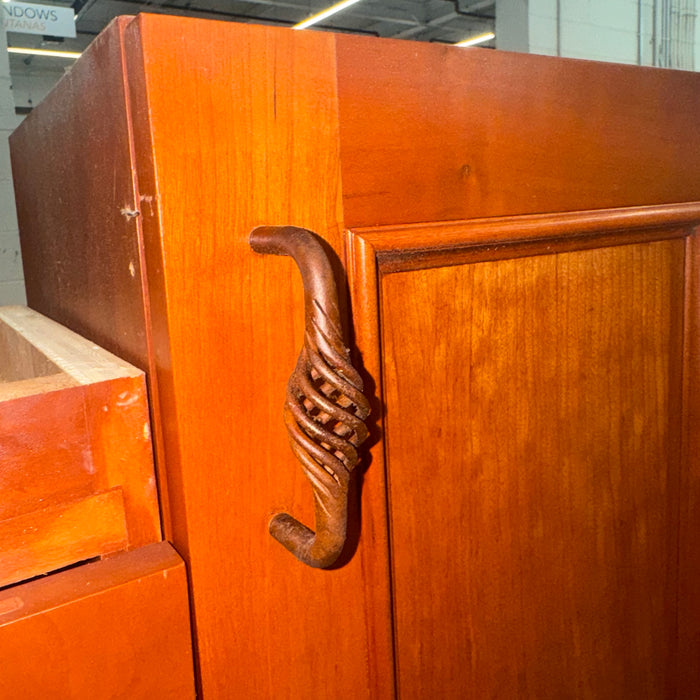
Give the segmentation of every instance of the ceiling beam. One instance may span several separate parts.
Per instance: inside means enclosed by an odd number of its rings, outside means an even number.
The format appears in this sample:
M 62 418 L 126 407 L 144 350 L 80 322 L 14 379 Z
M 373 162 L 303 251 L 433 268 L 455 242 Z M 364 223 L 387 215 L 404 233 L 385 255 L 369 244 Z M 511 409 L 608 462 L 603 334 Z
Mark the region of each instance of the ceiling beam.
M 394 35 L 393 38 L 408 38 L 425 30 L 436 27 L 449 22 L 460 16 L 457 12 L 451 11 L 447 13 L 423 23 Z
M 464 2 L 461 0 L 456 0 L 456 5 L 458 13 L 463 13 L 468 14 L 487 7 L 495 5 L 495 0 L 478 0 L 474 2 Z

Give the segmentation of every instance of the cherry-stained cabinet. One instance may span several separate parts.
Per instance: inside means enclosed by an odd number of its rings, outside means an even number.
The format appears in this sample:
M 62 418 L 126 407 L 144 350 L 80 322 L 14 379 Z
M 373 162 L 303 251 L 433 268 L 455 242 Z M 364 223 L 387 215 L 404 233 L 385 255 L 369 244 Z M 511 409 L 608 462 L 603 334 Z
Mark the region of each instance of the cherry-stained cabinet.
M 13 135 L 11 145 L 29 305 L 142 368 L 148 376 L 160 500 L 166 536 L 186 561 L 199 689 L 201 698 L 489 698 L 692 699 L 700 686 L 700 337 L 700 74 L 218 22 L 143 15 L 115 20 Z M 285 427 L 283 408 L 291 371 L 313 365 L 342 336 L 323 325 L 338 318 L 372 410 L 349 488 L 346 523 L 324 500 L 345 484 L 338 468 L 294 456 L 334 409 L 322 402 L 304 436 Z M 310 403 L 303 392 L 346 386 L 343 410 L 357 411 L 316 449 L 347 465 L 361 436 L 356 374 L 341 368 L 339 378 L 312 368 L 306 379 L 291 380 L 287 424 Z M 328 259 L 322 277 L 337 282 L 338 303 L 320 301 L 314 265 L 273 254 L 305 247 Z M 267 532 L 273 515 L 283 540 L 296 527 L 311 567 L 288 551 Z M 315 553 L 340 533 L 346 541 L 335 564 Z M 285 512 L 318 533 L 302 529 Z
M 0 661 L 0 700 L 66 699 L 105 700 L 141 698 L 194 698 L 195 688 L 187 580 L 184 562 L 168 542 L 162 542 L 145 377 L 142 371 L 26 306 L 0 307 Z

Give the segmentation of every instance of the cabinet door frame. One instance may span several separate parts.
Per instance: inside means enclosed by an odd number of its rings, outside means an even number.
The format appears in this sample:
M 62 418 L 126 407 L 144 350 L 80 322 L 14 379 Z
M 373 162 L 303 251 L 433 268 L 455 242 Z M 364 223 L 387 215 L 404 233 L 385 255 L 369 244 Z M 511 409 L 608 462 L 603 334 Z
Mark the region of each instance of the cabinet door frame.
M 683 317 L 682 385 L 680 439 L 681 461 L 678 506 L 678 599 L 675 653 L 677 660 L 669 676 L 679 695 L 700 683 L 700 672 L 691 660 L 697 657 L 697 621 L 700 617 L 700 605 L 692 587 L 700 578 L 700 556 L 692 545 L 693 534 L 700 526 L 700 355 L 700 202 L 439 222 L 356 228 L 346 233 L 346 257 L 357 353 L 369 381 L 374 383 L 374 410 L 377 439 L 364 480 L 373 486 L 363 495 L 363 532 L 368 527 L 387 552 L 389 567 L 393 571 L 390 472 L 381 411 L 384 399 L 383 358 L 381 320 L 383 279 L 394 273 L 449 266 L 672 240 L 684 240 L 685 262 Z M 394 629 L 394 650 L 397 693 L 402 695 L 398 668 L 399 652 Z M 390 603 L 396 621 L 395 582 L 391 584 Z

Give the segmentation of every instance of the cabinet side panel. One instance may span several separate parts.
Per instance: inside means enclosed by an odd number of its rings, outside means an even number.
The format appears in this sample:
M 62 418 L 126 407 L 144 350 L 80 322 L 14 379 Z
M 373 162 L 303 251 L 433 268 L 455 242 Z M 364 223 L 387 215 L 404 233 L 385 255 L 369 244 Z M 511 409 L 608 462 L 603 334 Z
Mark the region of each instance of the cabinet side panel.
M 434 687 L 451 697 L 672 697 L 675 681 L 678 485 L 680 470 L 684 239 L 396 273 L 384 277 L 382 287 L 382 336 L 399 687 L 401 698 L 428 697 Z
M 303 339 L 303 296 L 298 274 L 291 259 L 253 254 L 247 240 L 255 225 L 293 224 L 317 231 L 334 251 L 341 251 L 341 227 L 334 38 L 328 35 L 145 15 L 127 29 L 127 50 L 141 44 L 144 81 L 140 104 L 150 118 L 150 156 L 138 162 L 151 169 L 152 197 L 159 228 L 146 228 L 146 247 L 160 247 L 157 274 L 148 274 L 153 306 L 167 313 L 168 363 L 157 368 L 164 378 L 160 387 L 174 542 L 188 560 L 202 697 L 213 698 L 234 694 L 245 698 L 306 697 L 366 698 L 374 692 L 369 668 L 377 655 L 367 642 L 374 612 L 367 607 L 357 540 L 351 542 L 343 564 L 330 571 L 311 570 L 298 562 L 267 534 L 270 515 L 283 510 L 312 526 L 312 492 L 289 448 L 282 413 L 287 381 Z
M 338 37 L 338 80 L 345 224 L 349 227 L 628 206 L 699 200 L 700 196 L 700 130 L 696 121 L 700 108 L 700 75 L 693 73 L 476 49 L 470 49 L 342 35 Z
M 147 369 L 146 333 L 141 282 L 137 207 L 129 143 L 120 35 L 128 19 L 116 20 L 90 47 L 41 104 L 23 122 L 10 139 L 22 252 L 29 305 L 143 369 Z

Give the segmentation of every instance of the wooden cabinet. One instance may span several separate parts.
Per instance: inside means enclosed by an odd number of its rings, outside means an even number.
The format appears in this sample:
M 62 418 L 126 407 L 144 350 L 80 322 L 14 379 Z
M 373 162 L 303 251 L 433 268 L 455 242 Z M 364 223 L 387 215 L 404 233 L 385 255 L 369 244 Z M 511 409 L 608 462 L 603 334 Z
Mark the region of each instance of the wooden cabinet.
M 700 75 L 348 36 L 145 15 L 116 21 L 93 45 L 11 138 L 29 304 L 147 371 L 165 532 L 187 563 L 202 698 L 693 698 L 700 681 L 700 559 L 692 540 L 700 524 L 698 226 L 700 222 Z M 247 238 L 254 227 L 289 225 L 311 229 L 323 240 L 340 286 L 340 304 L 373 410 L 362 464 L 354 482 L 347 543 L 339 561 L 327 570 L 306 568 L 267 534 L 270 516 L 283 511 L 312 526 L 315 510 L 310 486 L 289 447 L 282 415 L 286 383 L 304 339 L 303 290 L 292 260 L 252 252 Z
M 168 543 L 162 542 L 152 455 L 145 377 L 140 370 L 27 307 L 1 307 L 0 312 L 0 660 L 0 698 L 85 698 L 90 700 L 155 696 L 185 698 L 195 696 L 185 564 Z

